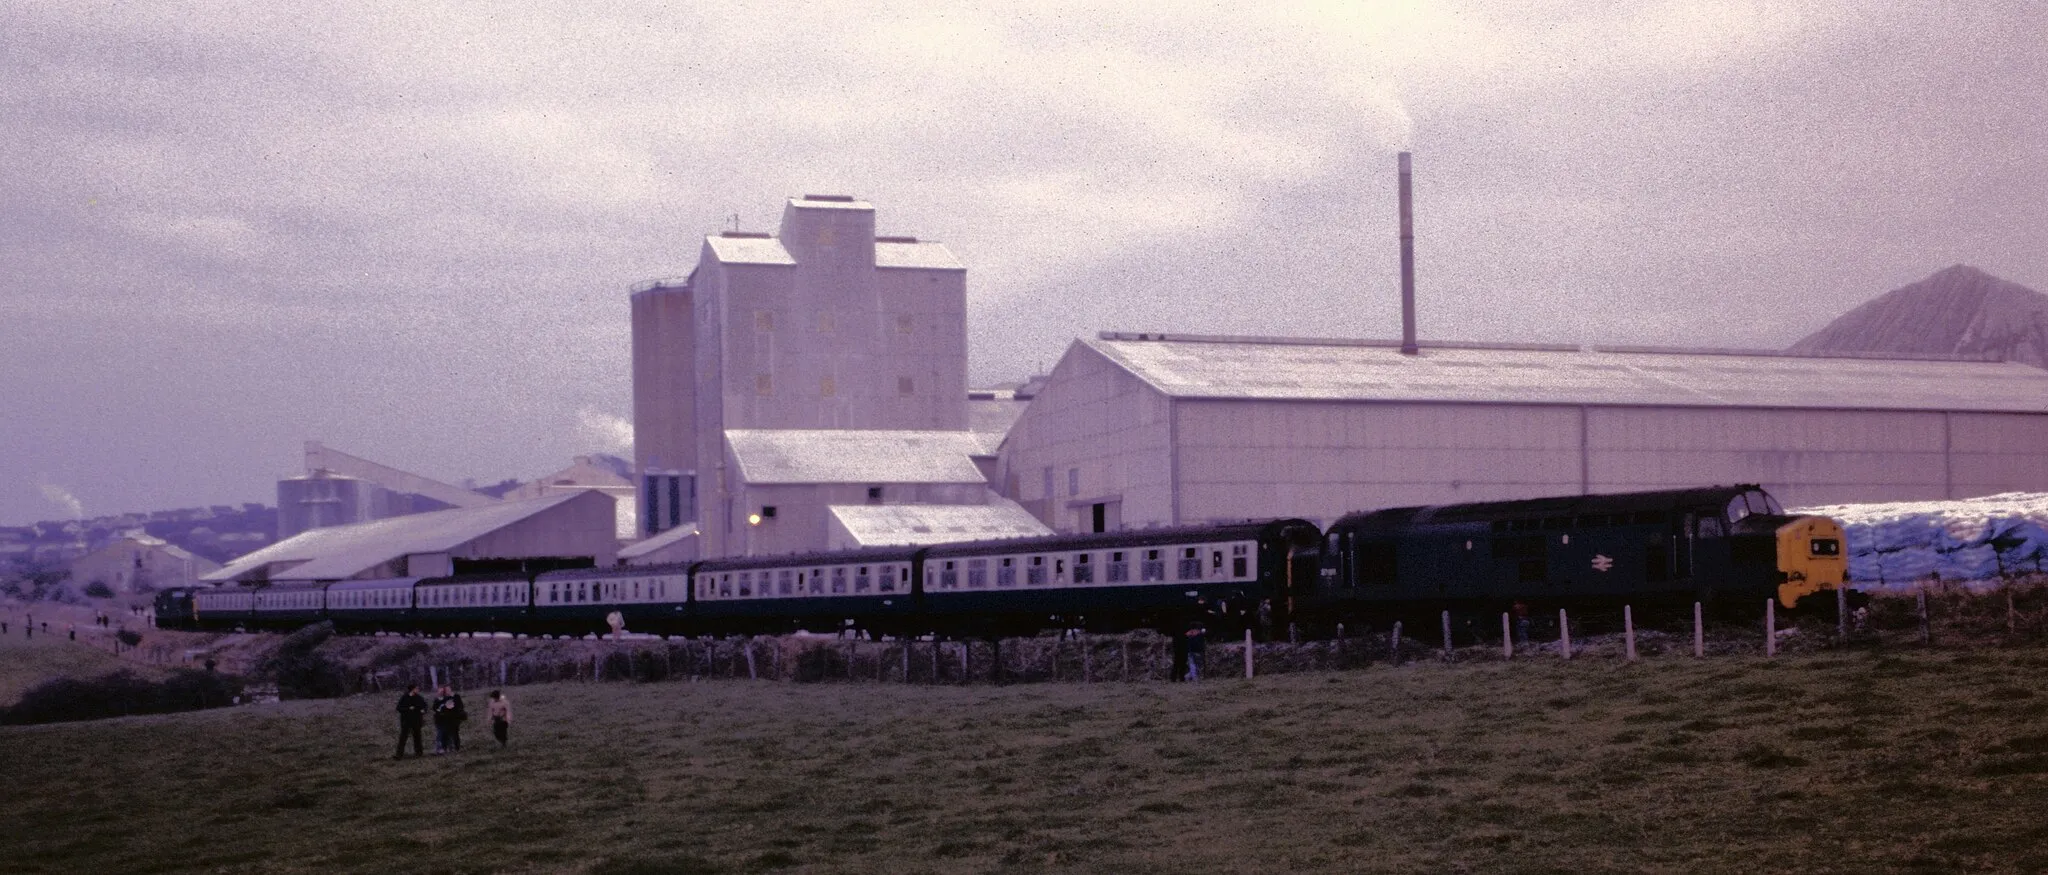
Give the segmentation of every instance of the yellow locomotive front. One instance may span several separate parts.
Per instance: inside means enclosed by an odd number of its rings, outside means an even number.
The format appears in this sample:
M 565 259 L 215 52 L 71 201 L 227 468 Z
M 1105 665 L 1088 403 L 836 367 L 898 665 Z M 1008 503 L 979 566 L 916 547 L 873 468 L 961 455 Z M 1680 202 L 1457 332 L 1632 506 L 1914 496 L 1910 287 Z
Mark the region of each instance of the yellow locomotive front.
M 1844 588 L 1847 581 L 1846 541 L 1842 526 L 1831 518 L 1819 516 L 1794 516 L 1775 530 L 1776 566 L 1782 578 L 1777 590 L 1779 603 L 1786 608 L 1794 607 L 1800 599 L 1823 591 Z

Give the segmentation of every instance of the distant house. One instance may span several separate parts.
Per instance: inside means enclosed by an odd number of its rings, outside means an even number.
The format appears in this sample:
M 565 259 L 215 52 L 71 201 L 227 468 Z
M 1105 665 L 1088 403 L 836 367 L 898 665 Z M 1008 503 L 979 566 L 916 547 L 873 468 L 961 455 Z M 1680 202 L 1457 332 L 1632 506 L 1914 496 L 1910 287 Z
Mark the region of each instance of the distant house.
M 74 560 L 70 566 L 72 583 L 81 589 L 96 581 L 116 593 L 144 592 L 171 587 L 192 585 L 201 577 L 220 568 L 218 564 L 143 532 L 135 531 L 120 535 L 105 545 Z

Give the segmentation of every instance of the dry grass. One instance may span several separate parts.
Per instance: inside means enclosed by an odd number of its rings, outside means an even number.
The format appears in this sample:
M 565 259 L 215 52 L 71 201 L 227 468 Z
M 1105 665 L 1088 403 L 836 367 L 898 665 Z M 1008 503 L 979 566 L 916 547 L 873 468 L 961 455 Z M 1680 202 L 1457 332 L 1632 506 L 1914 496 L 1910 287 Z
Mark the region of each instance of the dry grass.
M 60 726 L 0 729 L 0 859 L 8 871 L 638 872 L 1083 870 L 1088 871 L 1816 872 L 2048 870 L 2048 699 L 2040 688 L 2048 650 L 2019 647 L 1962 651 L 1872 651 L 1751 658 L 1429 663 L 1190 685 L 1069 683 L 992 687 L 727 681 L 519 686 L 514 748 L 496 752 L 476 720 L 462 755 L 391 761 L 392 705 L 385 695 Z

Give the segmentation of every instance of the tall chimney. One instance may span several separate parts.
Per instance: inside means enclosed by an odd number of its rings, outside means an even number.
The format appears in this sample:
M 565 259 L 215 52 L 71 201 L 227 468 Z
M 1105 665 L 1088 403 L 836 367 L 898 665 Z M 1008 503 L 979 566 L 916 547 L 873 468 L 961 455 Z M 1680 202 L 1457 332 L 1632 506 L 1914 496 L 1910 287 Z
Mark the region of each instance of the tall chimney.
M 1401 286 L 1403 329 L 1401 352 L 1405 355 L 1417 355 L 1419 351 L 1416 338 L 1412 212 L 1411 155 L 1405 151 L 1398 154 L 1398 189 Z

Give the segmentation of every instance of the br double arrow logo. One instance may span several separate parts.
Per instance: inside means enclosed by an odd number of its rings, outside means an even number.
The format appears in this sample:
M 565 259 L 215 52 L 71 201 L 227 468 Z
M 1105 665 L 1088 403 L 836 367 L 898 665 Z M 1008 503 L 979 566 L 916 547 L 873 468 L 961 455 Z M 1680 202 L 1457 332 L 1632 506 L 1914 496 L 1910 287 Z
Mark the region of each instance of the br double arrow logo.
M 1605 572 L 1611 569 L 1615 563 L 1612 558 L 1601 554 L 1597 554 L 1592 559 L 1591 564 L 1594 569 L 1601 572 Z

